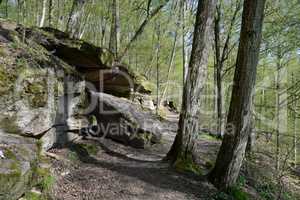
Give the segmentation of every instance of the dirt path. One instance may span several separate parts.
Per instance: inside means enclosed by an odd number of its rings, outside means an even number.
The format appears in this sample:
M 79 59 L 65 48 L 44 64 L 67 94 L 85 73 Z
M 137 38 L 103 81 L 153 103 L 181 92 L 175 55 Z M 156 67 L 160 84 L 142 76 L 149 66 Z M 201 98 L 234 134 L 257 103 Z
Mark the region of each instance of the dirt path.
M 197 177 L 193 175 L 180 174 L 169 168 L 168 164 L 161 161 L 167 150 L 170 145 L 167 141 L 163 146 L 155 148 L 155 152 L 150 149 L 143 150 L 141 149 L 135 149 L 107 140 L 98 140 L 92 139 L 78 141 L 68 148 L 60 149 L 53 149 L 51 152 L 60 156 L 64 160 L 52 160 L 54 171 L 57 177 L 57 181 L 54 189 L 54 193 L 57 199 L 66 200 L 96 200 L 100 199 L 111 200 L 119 199 L 130 200 L 140 200 L 144 199 L 148 200 L 187 199 L 213 199 L 212 195 L 216 193 L 216 189 L 202 177 Z M 173 137 L 169 135 L 169 140 Z

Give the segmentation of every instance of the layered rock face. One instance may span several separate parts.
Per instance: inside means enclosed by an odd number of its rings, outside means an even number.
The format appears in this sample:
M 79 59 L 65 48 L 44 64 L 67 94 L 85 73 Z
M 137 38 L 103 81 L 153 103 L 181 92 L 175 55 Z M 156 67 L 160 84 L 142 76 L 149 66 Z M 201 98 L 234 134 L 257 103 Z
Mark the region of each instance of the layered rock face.
M 43 47 L 33 41 L 27 40 L 23 42 L 22 37 L 15 29 L 13 25 L 9 26 L 2 22 L 0 29 L 1 38 L 0 73 L 1 110 L 0 123 L 0 128 L 6 132 L 34 138 L 42 140 L 43 149 L 47 150 L 57 143 L 63 143 L 69 141 L 63 137 L 59 138 L 60 133 L 55 130 L 61 128 L 65 130 L 69 130 L 69 121 L 75 116 L 81 115 L 75 111 L 79 107 L 82 102 L 76 102 L 77 106 L 73 103 L 76 96 L 85 96 L 85 87 L 79 87 L 83 80 L 79 73 L 72 67 L 63 61 L 54 56 Z M 80 98 L 84 101 L 84 97 Z
M 3 156 L 0 159 L 0 200 L 12 200 L 20 198 L 33 184 L 33 177 L 36 177 L 36 170 L 39 163 L 39 155 L 42 151 L 46 151 L 56 145 L 62 145 L 73 140 L 80 136 L 69 131 L 76 129 L 79 131 L 86 121 L 86 117 L 81 114 L 81 110 L 85 101 L 85 87 L 81 87 L 85 83 L 81 74 L 74 68 L 52 54 L 42 46 L 31 40 L 26 40 L 16 31 L 17 27 L 15 24 L 5 21 L 0 21 L 0 108 L 1 112 L 0 119 L 0 152 Z

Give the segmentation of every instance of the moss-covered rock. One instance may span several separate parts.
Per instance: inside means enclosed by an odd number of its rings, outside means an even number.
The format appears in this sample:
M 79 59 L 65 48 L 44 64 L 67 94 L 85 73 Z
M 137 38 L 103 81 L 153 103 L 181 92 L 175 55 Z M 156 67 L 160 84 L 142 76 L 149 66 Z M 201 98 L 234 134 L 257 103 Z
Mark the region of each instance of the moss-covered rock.
M 22 132 L 19 127 L 17 123 L 17 116 L 15 115 L 8 116 L 10 115 L 6 116 L 2 116 L 2 119 L 0 121 L 0 128 L 4 130 L 5 132 L 13 134 L 20 134 Z
M 4 152 L 4 159 L 0 159 L 0 200 L 13 200 L 17 199 L 23 195 L 28 189 L 32 183 L 32 179 L 34 171 L 33 169 L 37 162 L 38 157 L 37 152 L 37 148 L 35 143 L 33 139 L 24 138 L 16 135 L 11 135 L 4 132 L 0 131 L 0 150 Z
M 92 113 L 97 119 L 99 127 L 98 131 L 99 135 L 104 134 L 108 137 L 131 146 L 138 148 L 144 148 L 150 145 L 162 142 L 161 141 L 162 135 L 171 132 L 175 133 L 177 128 L 177 127 L 165 120 L 161 119 L 150 111 L 142 109 L 139 105 L 132 102 L 126 99 L 122 98 L 114 97 L 114 96 L 102 93 L 91 93 L 91 97 L 94 101 L 99 103 L 93 111 Z
M 29 33 L 33 33 L 32 37 L 45 35 L 50 41 L 55 40 L 56 33 L 51 33 L 37 28 L 27 29 L 20 25 L 12 24 L 8 21 L 0 19 L 0 43 L 1 47 L 0 58 L 0 107 L 1 111 L 0 122 L 0 127 L 7 132 L 15 134 L 38 138 L 42 138 L 43 142 L 43 146 L 45 150 L 51 148 L 58 141 L 66 142 L 68 137 L 63 131 L 57 134 L 56 125 L 58 124 L 67 126 L 69 121 L 73 121 L 68 119 L 78 115 L 80 105 L 76 106 L 73 102 L 77 102 L 77 98 L 78 94 L 85 93 L 84 88 L 79 91 L 72 87 L 83 80 L 81 73 L 74 67 L 59 58 L 38 42 L 30 37 Z M 74 48 L 95 52 L 95 48 L 87 46 L 83 41 L 74 42 L 65 40 L 65 41 Z M 71 109 L 67 109 L 69 113 L 65 115 L 68 103 L 72 104 Z M 24 30 L 26 34 L 25 41 L 23 37 Z M 66 92 L 69 97 L 67 98 Z
M 26 36 L 29 41 L 32 41 L 42 46 L 50 52 L 73 67 L 78 71 L 84 75 L 86 79 L 97 86 L 102 82 L 104 87 L 104 92 L 118 96 L 127 97 L 129 96 L 132 89 L 141 93 L 149 94 L 153 85 L 143 76 L 134 72 L 124 65 L 119 63 L 114 63 L 114 55 L 107 49 L 98 47 L 94 45 L 78 39 L 70 38 L 68 34 L 52 28 L 25 28 Z M 24 27 L 19 26 L 17 30 L 21 35 L 24 31 Z M 101 78 L 100 73 L 104 76 Z

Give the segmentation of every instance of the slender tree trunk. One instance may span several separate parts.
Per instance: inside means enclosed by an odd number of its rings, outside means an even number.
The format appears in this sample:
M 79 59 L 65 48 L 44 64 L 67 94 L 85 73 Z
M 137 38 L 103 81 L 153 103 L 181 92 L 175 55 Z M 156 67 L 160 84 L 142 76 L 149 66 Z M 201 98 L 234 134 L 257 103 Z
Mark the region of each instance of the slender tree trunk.
M 22 12 L 22 20 L 24 25 L 26 25 L 27 21 L 27 12 L 26 5 L 26 1 L 23 1 L 22 4 L 21 8 Z M 25 40 L 24 38 L 23 42 Z
M 66 27 L 66 32 L 68 32 L 69 33 L 71 37 L 78 36 L 79 34 L 80 24 L 80 20 L 85 9 L 84 10 L 84 6 L 87 0 L 73 0 L 72 6 L 70 11 Z
M 119 58 L 118 57 L 118 53 L 120 42 L 120 25 L 119 8 L 119 0 L 112 0 L 111 6 L 112 16 L 111 28 L 110 35 L 109 48 L 114 55 L 115 59 Z
M 222 69 L 221 52 L 220 51 L 221 47 L 220 42 L 220 22 L 221 16 L 220 5 L 218 5 L 216 11 L 216 15 L 214 21 L 215 21 L 214 25 L 215 45 L 215 75 L 216 81 L 215 79 L 216 87 L 216 96 L 217 116 L 217 134 L 220 138 L 222 134 L 222 81 L 221 77 Z
M 182 40 L 182 54 L 183 72 L 183 86 L 184 84 L 186 79 L 188 67 L 186 47 L 186 41 L 185 43 L 186 37 L 186 24 L 185 20 L 186 16 L 186 4 L 185 0 L 181 0 L 180 4 L 181 10 L 181 16 Z
M 40 15 L 39 10 L 40 12 L 39 5 L 40 5 L 38 0 L 37 2 L 36 0 L 35 7 L 35 11 L 36 15 L 35 18 L 36 22 L 35 25 L 38 26 L 39 26 L 40 22 L 40 17 L 39 13 Z
M 77 5 L 77 0 L 73 0 L 72 6 L 70 11 L 66 26 L 66 28 L 65 32 L 69 32 L 70 30 L 71 23 L 74 13 L 75 9 Z
M 296 98 L 298 97 L 294 97 L 293 100 L 293 104 L 294 110 L 292 111 L 293 121 L 293 144 L 294 150 L 293 154 L 294 153 L 293 157 L 294 163 L 294 167 L 298 166 L 297 165 L 297 124 L 298 126 L 297 121 L 297 105 L 298 107 Z M 294 85 L 295 84 L 294 75 L 293 73 L 292 75 L 292 85 Z
M 293 137 L 294 153 L 294 165 L 296 168 L 298 160 L 297 159 L 297 147 L 298 141 L 297 143 L 298 139 L 297 135 L 298 131 L 298 119 L 295 112 L 294 113 L 294 130 Z M 297 102 L 295 104 L 297 107 Z
M 179 22 L 175 24 L 177 24 L 175 27 L 174 38 L 171 53 L 168 68 L 167 76 L 166 81 L 166 85 L 163 91 L 160 102 L 160 106 L 162 104 L 165 98 L 165 96 L 167 92 L 169 84 L 169 80 L 175 57 L 177 44 L 178 32 L 177 30 L 180 28 L 180 22 L 181 20 L 183 24 L 182 17 L 182 12 L 178 17 L 177 22 Z M 181 1 L 181 7 L 184 6 L 183 1 Z M 183 61 L 184 64 L 185 60 L 185 58 Z M 185 56 L 184 54 L 183 56 Z M 184 47 L 183 48 L 184 50 Z
M 17 23 L 20 23 L 20 19 L 21 7 L 20 0 L 17 0 L 17 13 L 18 11 L 17 16 Z
M 128 44 L 126 45 L 124 50 L 119 55 L 117 59 L 118 61 L 122 61 L 123 58 L 131 47 L 132 45 L 138 38 L 143 32 L 148 23 L 158 14 L 161 10 L 169 1 L 170 0 L 164 0 L 163 3 L 162 3 L 150 13 L 150 12 L 148 13 L 146 18 L 141 24 L 133 36 Z
M 6 0 L 5 3 L 5 18 L 8 18 L 8 0 Z
M 226 130 L 220 150 L 214 168 L 210 174 L 209 179 L 214 185 L 220 189 L 226 189 L 232 186 L 236 183 L 245 154 L 245 151 L 249 135 L 249 126 L 251 118 L 251 100 L 254 87 L 255 86 L 256 72 L 259 56 L 259 52 L 262 34 L 263 16 L 264 16 L 265 0 L 244 0 L 244 7 L 241 31 L 239 48 L 237 57 L 231 101 L 227 119 Z
M 175 32 L 174 40 L 173 42 L 172 49 L 170 57 L 168 69 L 166 81 L 166 85 L 165 87 L 162 95 L 161 98 L 159 105 L 161 105 L 163 102 L 165 98 L 166 93 L 167 93 L 169 82 L 170 74 L 173 67 L 173 64 L 175 56 L 176 51 L 177 37 L 178 35 L 176 30 Z
M 238 14 L 241 8 L 241 0 L 237 0 L 236 3 L 234 12 L 230 21 L 226 37 L 224 42 L 224 46 L 222 48 L 221 41 L 221 3 L 217 5 L 216 9 L 215 22 L 214 30 L 215 40 L 215 73 L 216 93 L 217 127 L 217 133 L 220 138 L 223 134 L 223 98 L 222 77 L 222 73 L 224 66 L 225 61 L 227 60 L 230 52 L 229 47 L 230 49 L 230 42 L 232 35 L 232 31 L 234 27 Z
M 104 47 L 105 46 L 105 42 L 106 28 L 106 20 L 102 15 L 101 22 L 101 47 Z
M 252 96 L 252 100 L 250 104 L 250 121 L 249 123 L 247 132 L 249 132 L 247 145 L 246 147 L 246 151 L 248 155 L 252 155 L 251 154 L 253 151 L 255 146 L 256 138 L 256 134 L 254 128 L 255 128 L 254 125 L 254 121 L 252 116 L 253 110 L 252 112 L 253 103 L 252 103 L 254 100 L 254 96 Z
M 158 23 L 156 28 L 157 30 L 156 29 L 157 37 L 157 46 L 156 63 L 156 93 L 157 91 L 156 98 L 157 98 L 156 101 L 156 115 L 159 115 L 159 105 L 160 107 L 159 101 L 160 103 L 159 98 L 159 92 L 160 88 L 159 81 L 160 77 L 159 76 L 160 60 L 160 33 L 161 35 L 160 28 L 160 24 Z
M 49 27 L 53 26 L 52 25 L 52 19 L 53 5 L 53 0 L 49 0 L 49 10 L 48 8 L 49 14 L 47 15 L 49 15 L 48 19 Z
M 278 58 L 278 60 L 276 72 L 276 169 L 279 170 L 280 166 L 280 122 L 281 124 L 280 119 L 280 64 L 279 62 L 280 58 Z
M 215 0 L 203 0 L 199 2 L 197 12 L 194 32 L 192 52 L 189 64 L 187 79 L 184 85 L 182 104 L 182 106 L 179 123 L 179 128 L 174 142 L 168 154 L 166 159 L 170 160 L 175 167 L 182 166 L 180 167 L 186 166 L 185 169 L 191 170 L 193 167 L 193 157 L 195 141 L 197 137 L 199 128 L 198 125 L 199 120 L 198 117 L 200 109 L 200 101 L 206 79 L 210 43 L 211 29 L 216 2 Z
M 47 5 L 45 4 L 47 4 L 47 0 L 43 0 L 42 14 L 41 19 L 39 25 L 39 27 L 43 27 L 45 22 L 46 14 L 46 9 Z

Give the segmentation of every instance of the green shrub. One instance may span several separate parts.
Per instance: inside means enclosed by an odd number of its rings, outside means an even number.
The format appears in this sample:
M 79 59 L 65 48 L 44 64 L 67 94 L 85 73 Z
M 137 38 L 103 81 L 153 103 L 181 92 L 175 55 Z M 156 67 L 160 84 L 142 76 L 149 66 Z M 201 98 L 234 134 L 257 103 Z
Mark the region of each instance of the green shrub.
M 277 190 L 275 185 L 271 183 L 261 183 L 263 184 L 258 184 L 256 187 L 257 192 L 260 194 L 261 198 L 263 198 L 265 200 L 273 200 L 274 198 L 274 194 L 275 194 Z
M 248 194 L 243 191 L 240 187 L 234 186 L 236 187 L 233 187 L 228 190 L 228 194 L 232 196 L 235 200 L 247 200 L 249 199 Z

